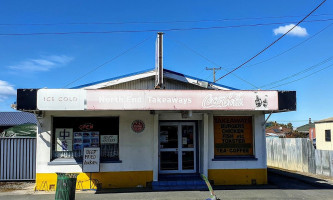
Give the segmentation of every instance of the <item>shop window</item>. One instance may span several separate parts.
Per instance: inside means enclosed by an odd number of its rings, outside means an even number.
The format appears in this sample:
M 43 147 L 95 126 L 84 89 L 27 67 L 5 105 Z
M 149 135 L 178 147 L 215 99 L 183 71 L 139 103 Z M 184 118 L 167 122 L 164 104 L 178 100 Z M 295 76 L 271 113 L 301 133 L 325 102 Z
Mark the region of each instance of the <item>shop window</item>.
M 325 140 L 326 142 L 330 142 L 331 140 L 331 130 L 325 130 Z
M 53 117 L 53 130 L 52 155 L 53 159 L 60 158 L 73 158 L 78 161 L 82 161 L 83 155 L 83 148 L 88 147 L 100 147 L 101 162 L 106 161 L 119 161 L 119 117 Z
M 214 116 L 214 153 L 215 159 L 221 158 L 234 157 L 253 157 L 253 137 L 252 116 Z

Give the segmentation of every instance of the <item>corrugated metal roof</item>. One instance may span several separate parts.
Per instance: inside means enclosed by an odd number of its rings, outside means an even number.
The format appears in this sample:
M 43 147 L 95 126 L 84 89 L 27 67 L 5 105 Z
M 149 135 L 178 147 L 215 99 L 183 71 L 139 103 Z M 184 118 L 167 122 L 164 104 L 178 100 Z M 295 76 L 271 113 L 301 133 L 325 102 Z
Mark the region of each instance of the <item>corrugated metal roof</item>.
M 315 126 L 315 124 L 313 123 L 309 124 L 306 124 L 297 128 L 296 127 L 296 131 L 301 132 L 309 132 L 310 127 L 311 128 L 314 128 Z
M 141 71 L 128 74 L 124 75 L 111 78 L 103 80 L 90 83 L 78 86 L 71 88 L 72 89 L 78 89 L 86 87 L 93 85 L 110 81 L 115 80 L 126 77 L 133 76 L 135 75 L 145 73 L 153 70 L 155 69 L 147 69 L 149 70 L 145 70 Z
M 37 119 L 35 115 L 31 113 L 21 112 L 0 112 L 0 126 L 11 126 L 23 124 L 30 123 L 37 124 Z
M 154 68 L 152 69 L 150 69 L 124 75 L 112 78 L 99 81 L 82 85 L 71 88 L 73 89 L 77 89 L 86 87 L 103 83 L 119 79 L 145 73 L 150 72 L 154 70 Z M 194 79 L 198 81 L 202 81 L 206 82 L 210 85 L 213 85 L 221 87 L 232 90 L 238 90 L 238 89 L 223 85 L 208 81 L 198 78 L 190 76 L 173 71 L 167 69 L 163 69 L 165 74 L 165 72 L 173 74 L 178 76 L 183 77 Z M 190 82 L 189 84 L 191 84 Z
M 331 117 L 326 119 L 320 120 L 314 123 L 320 123 L 333 122 L 333 117 Z

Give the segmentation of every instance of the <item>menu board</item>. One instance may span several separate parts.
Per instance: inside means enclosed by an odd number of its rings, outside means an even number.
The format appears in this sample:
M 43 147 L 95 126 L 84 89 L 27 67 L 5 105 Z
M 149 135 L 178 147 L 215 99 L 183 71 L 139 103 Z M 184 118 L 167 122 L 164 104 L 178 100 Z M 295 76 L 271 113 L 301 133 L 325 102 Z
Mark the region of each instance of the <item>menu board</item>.
M 99 145 L 99 132 L 95 131 L 91 132 L 74 132 L 74 136 L 73 145 L 74 150 L 82 150 L 87 147 L 98 147 Z
M 72 151 L 72 143 L 73 133 L 73 129 L 67 128 L 58 128 L 56 129 L 55 129 L 56 147 L 56 151 Z
M 252 116 L 214 116 L 214 156 L 240 156 L 253 155 L 253 137 L 252 120 Z

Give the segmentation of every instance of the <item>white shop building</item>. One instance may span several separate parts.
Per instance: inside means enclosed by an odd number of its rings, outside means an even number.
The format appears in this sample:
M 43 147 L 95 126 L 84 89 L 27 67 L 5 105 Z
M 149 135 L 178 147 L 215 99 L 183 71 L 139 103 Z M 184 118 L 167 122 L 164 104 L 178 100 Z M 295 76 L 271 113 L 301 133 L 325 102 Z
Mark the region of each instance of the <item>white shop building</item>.
M 56 185 L 56 172 L 73 172 L 80 173 L 77 180 L 77 189 L 101 188 L 146 187 L 153 185 L 153 189 L 163 189 L 162 182 L 177 177 L 181 180 L 188 176 L 194 178 L 200 174 L 204 174 L 216 185 L 236 185 L 267 184 L 267 175 L 265 129 L 265 114 L 292 110 L 296 110 L 296 93 L 292 91 L 287 92 L 275 91 L 254 91 L 240 90 L 209 82 L 165 69 L 159 70 L 149 70 L 85 85 L 70 89 L 18 89 L 17 109 L 37 113 L 39 124 L 37 141 L 36 190 L 48 190 Z M 91 173 L 83 170 L 83 148 L 99 148 L 98 170 Z M 187 185 L 186 189 L 201 189 L 195 185 L 176 180 L 176 185 Z M 158 81 L 162 87 L 155 90 Z M 170 185 L 164 189 L 172 189 Z

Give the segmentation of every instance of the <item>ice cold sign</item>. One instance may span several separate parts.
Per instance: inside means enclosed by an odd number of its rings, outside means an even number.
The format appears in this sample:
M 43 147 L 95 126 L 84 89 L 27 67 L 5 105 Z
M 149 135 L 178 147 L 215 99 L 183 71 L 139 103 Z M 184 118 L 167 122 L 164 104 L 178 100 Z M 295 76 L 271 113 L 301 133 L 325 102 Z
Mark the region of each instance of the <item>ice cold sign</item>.
M 83 172 L 99 172 L 100 170 L 100 148 L 84 148 L 83 162 L 82 166 L 83 168 Z

